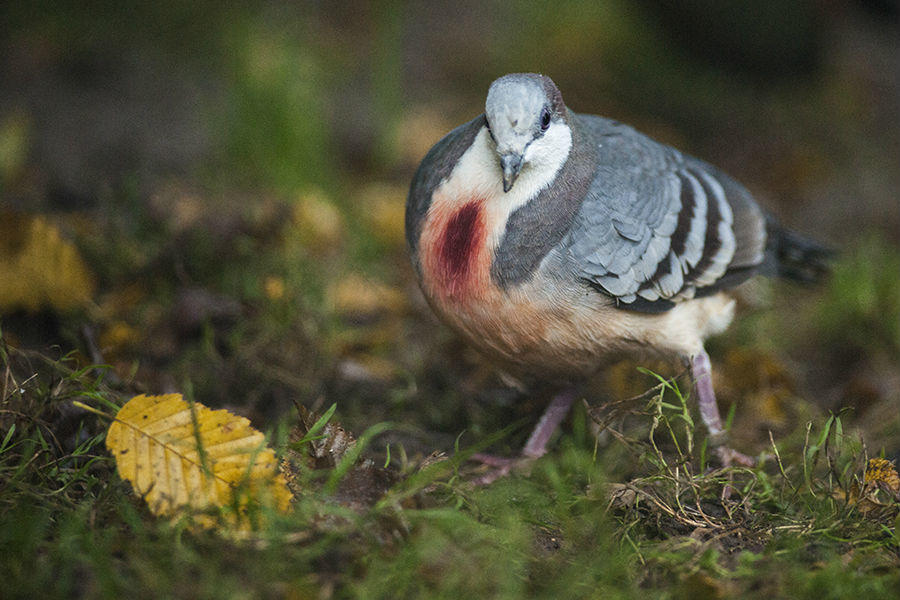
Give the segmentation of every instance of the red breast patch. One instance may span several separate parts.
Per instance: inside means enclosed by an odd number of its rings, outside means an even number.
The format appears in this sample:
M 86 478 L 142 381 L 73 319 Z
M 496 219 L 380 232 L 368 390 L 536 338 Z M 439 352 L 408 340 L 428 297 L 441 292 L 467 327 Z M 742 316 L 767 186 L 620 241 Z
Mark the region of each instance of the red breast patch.
M 472 200 L 453 211 L 433 204 L 432 216 L 426 224 L 422 237 L 423 263 L 428 281 L 436 292 L 447 299 L 460 300 L 481 290 L 487 282 L 489 262 L 484 244 L 486 232 L 482 200 Z

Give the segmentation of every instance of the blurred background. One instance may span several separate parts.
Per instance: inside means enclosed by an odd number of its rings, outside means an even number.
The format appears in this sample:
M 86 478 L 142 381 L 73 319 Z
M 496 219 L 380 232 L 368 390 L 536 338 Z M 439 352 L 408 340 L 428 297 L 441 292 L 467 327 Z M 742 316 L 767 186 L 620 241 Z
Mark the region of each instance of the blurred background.
M 503 387 L 493 371 L 435 320 L 417 291 L 404 246 L 403 215 L 408 181 L 427 149 L 450 129 L 480 113 L 489 82 L 507 72 L 538 71 L 554 78 L 571 109 L 615 118 L 723 168 L 741 181 L 787 225 L 840 249 L 834 277 L 818 289 L 752 284 L 745 290 L 741 317 L 731 331 L 711 346 L 723 403 L 737 401 L 744 445 L 767 444 L 764 432 L 792 427 L 800 415 L 848 407 L 872 446 L 900 452 L 900 17 L 896 0 L 758 0 L 751 2 L 621 0 L 544 3 L 459 0 L 445 5 L 428 2 L 161 2 L 126 3 L 5 2 L 0 11 L 0 327 L 9 344 L 84 364 L 112 364 L 110 378 L 133 391 L 188 393 L 208 405 L 232 407 L 265 427 L 297 402 L 319 409 L 337 401 L 345 425 L 357 431 L 384 419 L 404 424 L 407 448 L 448 449 L 462 429 L 481 437 L 540 409 L 540 401 Z M 644 389 L 653 383 L 625 362 L 598 384 L 592 402 Z

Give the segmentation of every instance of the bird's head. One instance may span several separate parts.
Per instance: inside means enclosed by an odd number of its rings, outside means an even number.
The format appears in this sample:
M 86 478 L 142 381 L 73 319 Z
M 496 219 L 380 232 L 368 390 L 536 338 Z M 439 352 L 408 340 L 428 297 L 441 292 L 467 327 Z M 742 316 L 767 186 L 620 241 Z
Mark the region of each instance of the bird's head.
M 522 171 L 526 169 L 539 169 L 545 165 L 558 164 L 571 147 L 571 132 L 569 128 L 567 111 L 560 92 L 552 80 L 547 76 L 528 73 L 517 73 L 503 76 L 492 83 L 488 92 L 485 108 L 487 124 L 497 154 L 502 175 L 504 193 L 509 191 Z

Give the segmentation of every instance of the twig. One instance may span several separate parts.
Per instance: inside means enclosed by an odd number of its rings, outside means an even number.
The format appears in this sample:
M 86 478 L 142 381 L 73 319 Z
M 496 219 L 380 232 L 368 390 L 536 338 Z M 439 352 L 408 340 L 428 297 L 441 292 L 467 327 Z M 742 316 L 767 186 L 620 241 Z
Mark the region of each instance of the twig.
M 607 429 L 609 425 L 619 414 L 621 407 L 634 404 L 651 398 L 685 374 L 687 369 L 677 375 L 660 383 L 637 395 L 626 399 L 612 401 L 601 406 L 593 406 L 585 402 L 587 409 L 588 416 L 599 426 L 599 433 Z M 605 419 L 600 418 L 599 412 L 608 412 L 609 417 Z
M 787 476 L 783 466 L 779 451 L 775 442 L 771 430 L 768 430 L 769 437 L 781 475 L 791 488 L 795 495 L 797 492 L 796 488 Z

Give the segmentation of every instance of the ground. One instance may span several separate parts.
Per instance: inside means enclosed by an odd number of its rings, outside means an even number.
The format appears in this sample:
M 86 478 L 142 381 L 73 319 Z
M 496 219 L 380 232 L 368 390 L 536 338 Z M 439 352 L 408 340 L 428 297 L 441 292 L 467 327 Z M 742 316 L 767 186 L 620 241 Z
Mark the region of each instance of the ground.
M 302 11 L 262 4 L 226 11 L 155 4 L 130 13 L 3 7 L 0 104 L 0 570 L 4 597 L 598 597 L 895 598 L 900 591 L 898 505 L 889 470 L 866 469 L 870 458 L 900 458 L 900 209 L 897 204 L 900 115 L 896 27 L 881 20 L 890 3 L 846 3 L 828 14 L 808 14 L 801 3 L 774 3 L 786 28 L 756 31 L 754 22 L 697 2 L 674 14 L 619 2 L 572 2 L 550 12 L 519 5 L 509 13 L 468 2 L 445 14 L 392 2 L 376 9 L 305 7 Z M 759 459 L 758 467 L 721 469 L 699 423 L 690 382 L 675 364 L 623 360 L 591 381 L 547 456 L 486 488 L 470 485 L 480 467 L 465 458 L 477 451 L 513 455 L 544 406 L 549 390 L 517 391 L 433 317 L 413 280 L 402 230 L 406 186 L 420 157 L 447 130 L 477 114 L 491 78 L 514 70 L 541 70 L 553 76 L 571 107 L 623 120 L 730 171 L 787 224 L 838 249 L 832 276 L 813 287 L 757 279 L 739 290 L 738 319 L 727 333 L 710 341 L 717 392 L 734 447 Z M 134 394 L 171 392 L 247 416 L 283 457 L 295 500 L 293 509 L 243 538 L 156 517 L 119 477 L 103 442 L 109 420 L 77 407 L 76 401 L 111 414 Z M 326 438 L 298 443 L 298 437 L 335 404 Z M 338 429 L 356 438 L 359 461 L 334 451 Z M 707 18 L 742 35 L 703 35 Z M 537 60 L 526 42 L 537 37 L 548 51 Z

